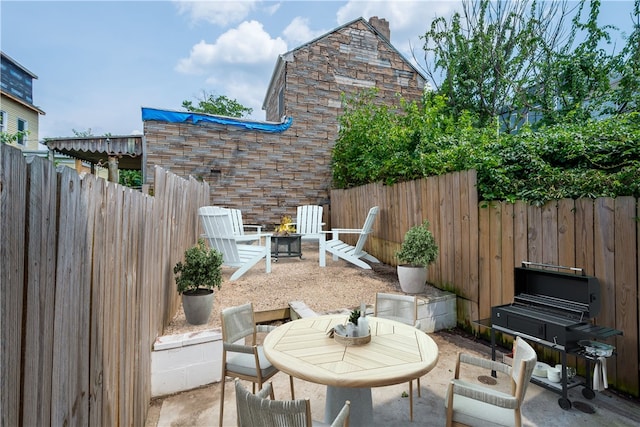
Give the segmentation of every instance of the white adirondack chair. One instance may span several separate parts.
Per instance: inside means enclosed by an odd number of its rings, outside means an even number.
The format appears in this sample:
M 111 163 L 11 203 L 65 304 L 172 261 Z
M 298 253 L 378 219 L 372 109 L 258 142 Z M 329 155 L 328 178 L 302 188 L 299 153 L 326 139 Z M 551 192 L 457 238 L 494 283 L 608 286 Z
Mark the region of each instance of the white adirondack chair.
M 232 217 L 229 209 L 212 206 L 200 207 L 198 212 L 205 232 L 204 237 L 208 240 L 210 247 L 217 249 L 223 254 L 223 265 L 239 268 L 230 276 L 230 281 L 236 280 L 263 258 L 265 258 L 266 268 L 266 273 L 271 273 L 271 234 L 263 234 L 255 235 L 257 239 L 264 238 L 265 245 L 254 245 L 240 243 L 243 241 L 241 237 L 234 233 L 232 222 Z
M 314 205 L 297 206 L 296 222 L 294 224 L 296 228 L 296 233 L 301 235 L 301 241 L 319 241 L 322 236 L 322 230 L 324 223 L 322 222 L 323 208 L 322 206 Z
M 257 236 L 261 234 L 262 226 L 258 225 L 247 225 L 243 223 L 242 211 L 239 209 L 228 208 L 232 222 L 232 226 L 234 234 L 238 236 L 237 241 L 246 242 L 252 242 L 258 240 L 259 242 L 259 237 Z M 256 230 L 250 233 L 245 233 L 245 229 L 251 229 Z
M 321 253 L 320 266 L 325 267 L 323 256 L 325 251 L 331 253 L 336 261 L 341 258 L 358 266 L 364 269 L 371 269 L 370 265 L 362 260 L 367 260 L 374 263 L 379 263 L 379 260 L 363 250 L 364 245 L 372 229 L 375 218 L 380 208 L 376 206 L 370 209 L 363 226 L 361 229 L 333 229 L 327 233 L 332 233 L 332 239 L 327 241 L 320 239 Z M 360 234 L 355 246 L 352 246 L 340 240 L 339 237 L 340 233 Z

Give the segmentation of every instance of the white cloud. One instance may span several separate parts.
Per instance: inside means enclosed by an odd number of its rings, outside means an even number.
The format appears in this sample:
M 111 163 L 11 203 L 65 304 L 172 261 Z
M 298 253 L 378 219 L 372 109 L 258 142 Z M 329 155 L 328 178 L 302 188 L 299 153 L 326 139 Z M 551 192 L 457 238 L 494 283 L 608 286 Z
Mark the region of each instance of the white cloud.
M 248 16 L 254 9 L 257 2 L 248 0 L 236 1 L 215 0 L 211 1 L 195 1 L 175 0 L 179 14 L 188 14 L 193 23 L 203 21 L 222 26 L 228 26 L 240 22 Z
M 247 72 L 235 72 L 219 78 L 213 76 L 206 81 L 208 90 L 213 92 L 218 95 L 223 94 L 238 101 L 243 105 L 252 108 L 253 112 L 250 117 L 257 120 L 264 120 L 264 113 L 261 108 L 269 81 L 270 73 L 255 76 Z M 224 87 L 224 91 L 216 89 L 220 87 Z
M 192 47 L 189 57 L 180 59 L 176 67 L 177 71 L 187 74 L 197 74 L 218 71 L 220 66 L 231 65 L 247 65 L 272 64 L 278 55 L 287 51 L 287 45 L 280 37 L 272 38 L 264 29 L 262 24 L 256 21 L 242 22 L 237 28 L 231 29 L 219 36 L 215 43 L 211 44 L 203 40 Z
M 224 95 L 236 100 L 245 106 L 253 108 L 252 118 L 264 120 L 264 113 L 261 109 L 262 103 L 269 80 L 278 55 L 287 51 L 287 43 L 280 37 L 273 38 L 265 30 L 262 24 L 256 21 L 246 21 L 234 28 L 229 30 L 222 34 L 212 43 L 203 40 L 192 47 L 189 56 L 178 61 L 175 68 L 179 72 L 185 74 L 199 74 L 205 77 L 203 90 L 219 95 Z
M 437 16 L 449 17 L 454 9 L 459 8 L 459 1 L 428 0 L 410 1 L 374 1 L 366 2 L 355 0 L 351 0 L 337 11 L 337 20 L 340 25 L 361 16 L 367 19 L 373 16 L 389 21 L 392 43 L 405 43 L 409 38 L 416 39 L 428 30 L 433 19 Z
M 309 18 L 296 17 L 291 22 L 283 31 L 283 35 L 292 45 L 297 46 L 308 42 L 329 31 L 330 30 L 318 30 L 314 31 L 309 28 Z
M 282 3 L 280 2 L 273 2 L 273 3 L 263 9 L 268 15 L 273 15 L 279 10 Z

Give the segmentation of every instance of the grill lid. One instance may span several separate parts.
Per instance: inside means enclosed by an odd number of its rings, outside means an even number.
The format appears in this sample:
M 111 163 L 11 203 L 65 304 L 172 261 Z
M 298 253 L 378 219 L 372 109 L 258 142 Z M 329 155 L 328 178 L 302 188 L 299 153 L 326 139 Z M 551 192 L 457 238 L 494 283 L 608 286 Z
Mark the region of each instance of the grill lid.
M 568 269 L 565 267 L 523 262 L 523 267 L 516 267 L 514 279 L 514 301 L 534 306 L 547 307 L 571 313 L 579 317 L 583 320 L 597 316 L 600 310 L 600 285 L 597 277 L 529 267 L 535 265 L 559 269 Z M 570 268 L 574 271 L 580 269 Z

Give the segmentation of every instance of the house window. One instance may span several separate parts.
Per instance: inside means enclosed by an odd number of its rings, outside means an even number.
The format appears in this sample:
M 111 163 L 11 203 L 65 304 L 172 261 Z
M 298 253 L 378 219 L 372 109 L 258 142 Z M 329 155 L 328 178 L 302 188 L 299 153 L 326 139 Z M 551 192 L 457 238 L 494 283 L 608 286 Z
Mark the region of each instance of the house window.
M 0 132 L 5 132 L 7 131 L 6 126 L 7 120 L 7 116 L 6 118 L 7 113 L 4 111 L 0 111 Z
M 281 87 L 278 96 L 278 118 L 282 118 L 284 114 L 284 87 Z
M 17 128 L 18 132 L 17 143 L 20 145 L 25 145 L 26 141 L 26 134 L 28 129 L 27 126 L 27 121 L 22 119 L 18 119 L 17 122 Z

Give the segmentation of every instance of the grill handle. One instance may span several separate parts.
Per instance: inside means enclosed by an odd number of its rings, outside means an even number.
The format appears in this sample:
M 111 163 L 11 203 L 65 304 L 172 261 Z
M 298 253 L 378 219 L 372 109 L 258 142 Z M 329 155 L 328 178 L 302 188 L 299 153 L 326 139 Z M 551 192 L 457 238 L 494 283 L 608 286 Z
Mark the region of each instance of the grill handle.
M 571 267 L 561 266 L 549 264 L 530 262 L 526 261 L 522 261 L 522 265 L 523 267 L 532 266 L 549 267 L 551 268 L 564 269 L 572 271 L 576 271 L 580 272 L 584 277 L 585 273 L 585 272 L 583 268 Z

